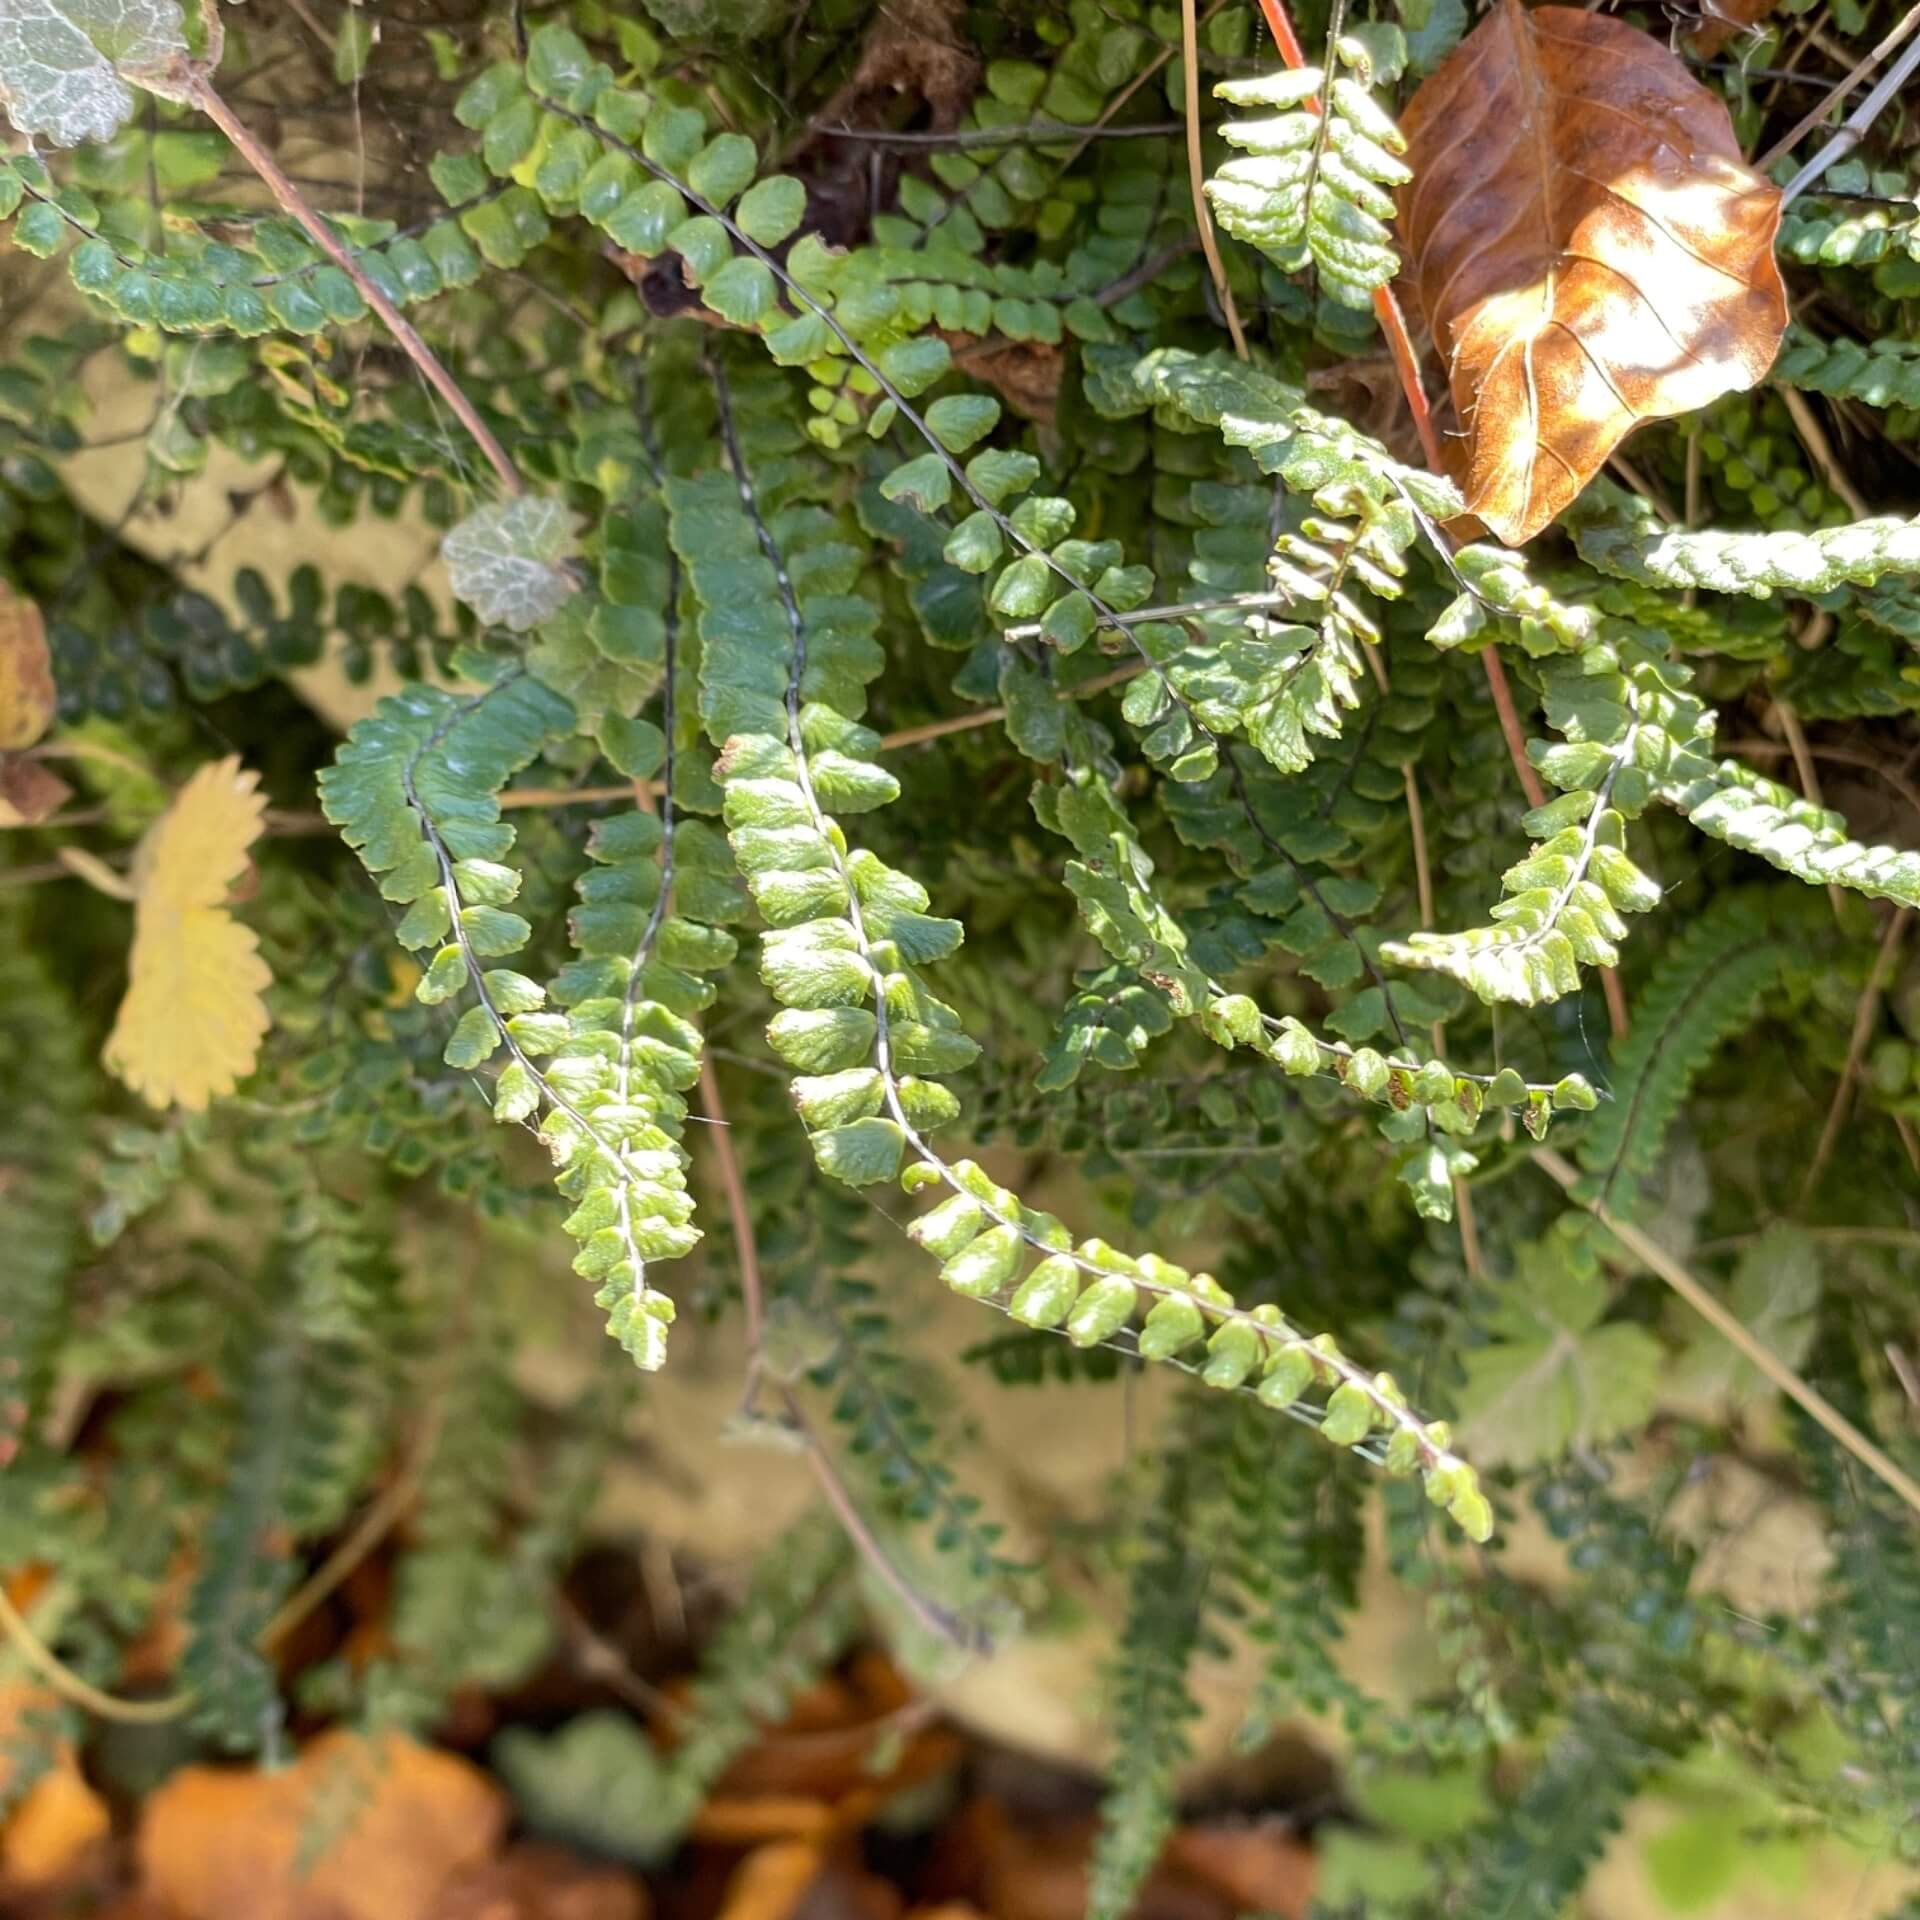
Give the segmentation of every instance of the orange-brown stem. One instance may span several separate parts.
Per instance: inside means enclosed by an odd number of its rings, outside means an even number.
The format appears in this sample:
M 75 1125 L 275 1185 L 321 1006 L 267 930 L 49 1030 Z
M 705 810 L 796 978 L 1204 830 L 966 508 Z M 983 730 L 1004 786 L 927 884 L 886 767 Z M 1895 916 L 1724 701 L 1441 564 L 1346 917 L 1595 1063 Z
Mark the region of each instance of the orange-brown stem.
M 1398 302 L 1390 287 L 1379 287 L 1373 293 L 1374 310 L 1393 359 L 1429 468 L 1441 472 L 1441 455 L 1436 431 L 1420 378 L 1418 358 Z M 1308 64 L 1300 41 L 1282 0 L 1260 0 L 1262 12 L 1284 64 L 1294 70 Z M 1310 97 L 1305 104 L 1309 111 L 1321 111 L 1318 99 Z

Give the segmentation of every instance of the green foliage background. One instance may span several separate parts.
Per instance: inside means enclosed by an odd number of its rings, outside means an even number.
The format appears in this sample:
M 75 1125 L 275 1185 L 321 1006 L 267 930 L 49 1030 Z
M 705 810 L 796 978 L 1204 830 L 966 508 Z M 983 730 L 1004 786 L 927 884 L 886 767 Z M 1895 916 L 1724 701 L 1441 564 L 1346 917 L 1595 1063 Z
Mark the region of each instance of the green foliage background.
M 859 1555 L 824 1513 L 767 1548 L 670 1761 L 603 1723 L 502 1749 L 527 1804 L 580 1831 L 565 1781 L 627 1779 L 650 1814 L 598 1843 L 658 1855 L 753 1726 L 857 1631 L 861 1586 L 898 1630 L 973 1650 L 1045 1629 L 1056 1574 L 1009 1551 L 957 1427 L 901 1349 L 916 1293 L 942 1284 L 981 1303 L 978 1343 L 947 1358 L 1021 1394 L 1168 1365 L 1190 1377 L 1097 1548 L 1130 1589 L 1111 1649 L 1115 1762 L 1091 1905 L 1123 1913 L 1170 1823 L 1189 1757 L 1188 1673 L 1244 1633 L 1263 1650 L 1248 1740 L 1306 1711 L 1342 1719 L 1371 1849 L 1330 1849 L 1325 1899 L 1370 1914 L 1558 1914 L 1637 1794 L 1672 1790 L 1706 1837 L 1666 1851 L 1677 1900 L 1723 1891 L 1748 1841 L 1832 1832 L 1874 1858 L 1920 1854 L 1920 1572 L 1912 1512 L 1675 1301 L 1602 1217 L 1636 1224 L 1911 1471 L 1920 997 L 1903 938 L 1920 886 L 1912 812 L 1920 229 L 1897 119 L 1791 206 L 1781 238 L 1799 318 L 1769 386 L 1632 440 L 1632 493 L 1609 477 L 1527 555 L 1439 540 L 1458 497 L 1394 436 L 1368 294 L 1393 269 L 1381 195 L 1400 175 L 1390 111 L 1468 26 L 1457 0 L 1344 23 L 1328 168 L 1248 4 L 1202 8 L 1200 75 L 1227 279 L 1253 351 L 1237 361 L 1198 244 L 1184 139 L 1180 9 L 1124 0 L 444 5 L 341 11 L 331 44 L 258 6 L 230 16 L 217 86 L 264 138 L 361 143 L 310 192 L 366 278 L 419 324 L 518 471 L 515 497 L 333 265 L 193 108 L 181 72 L 100 42 L 56 101 L 28 28 L 0 33 L 14 124 L 93 138 L 0 165 L 12 326 L 0 378 L 0 533 L 7 576 L 47 612 L 75 809 L 8 838 L 0 917 L 1 1568 L 47 1570 L 27 1631 L 103 1688 L 188 1565 L 181 1720 L 214 1750 L 277 1752 L 296 1712 L 430 1731 L 456 1691 L 529 1671 L 627 1407 L 687 1319 L 729 1320 L 750 1342 L 748 1428 L 818 1449 L 867 1538 Z M 64 844 L 117 860 L 193 765 L 236 749 L 283 811 L 242 912 L 272 963 L 274 1028 L 253 1078 L 204 1117 L 144 1113 L 95 1065 L 124 969 L 127 914 L 55 865 Z M 155 392 L 140 461 L 155 492 L 193 487 L 213 445 L 271 463 L 326 525 L 411 514 L 444 531 L 451 598 L 261 563 L 217 605 L 85 515 L 62 475 L 88 437 L 82 373 L 104 358 Z M 276 1617 L 398 1471 L 418 1483 L 383 1657 L 282 1682 Z M 1675 1503 L 1731 1462 L 1805 1508 L 1832 1557 L 1802 1605 L 1761 1620 L 1718 1598 Z M 521 1303 L 499 1251 L 561 1232 L 620 1349 L 564 1419 L 534 1412 L 513 1380 Z M 1336 1664 L 1372 1537 L 1424 1607 L 1439 1679 L 1408 1698 Z M 1797 113 L 1768 78 L 1794 18 L 1701 68 L 1756 148 Z M 324 654 L 402 686 L 338 743 L 288 682 Z M 1528 811 L 1476 656 L 1499 649 L 1550 801 Z M 704 1059 L 748 1179 L 749 1263 L 702 1132 Z M 1020 1161 L 1075 1169 L 1081 1217 L 1059 1219 L 1002 1183 Z M 1775 779 L 1804 726 L 1853 822 Z M 175 8 L 138 0 L 153 46 L 189 58 Z M 63 1728 L 38 1718 L 16 1738 L 15 1791 Z M 1833 29 L 1865 50 L 1893 13 L 1847 5 Z M 1544 1530 L 1565 1552 L 1552 1579 L 1509 1547 Z

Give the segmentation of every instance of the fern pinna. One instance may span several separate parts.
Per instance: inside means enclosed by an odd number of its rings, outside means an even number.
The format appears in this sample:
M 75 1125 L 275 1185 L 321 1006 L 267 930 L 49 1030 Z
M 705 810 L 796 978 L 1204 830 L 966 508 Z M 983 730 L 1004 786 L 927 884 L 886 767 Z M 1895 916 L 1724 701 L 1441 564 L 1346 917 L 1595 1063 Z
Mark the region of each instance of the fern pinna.
M 1415 281 L 1433 132 L 1416 100 L 1559 30 L 1503 0 L 1464 50 L 1465 9 L 1287 9 L 1060 0 L 1041 6 L 427 7 L 417 34 L 186 11 L 167 0 L 0 8 L 0 222 L 33 261 L 0 375 L 0 796 L 6 833 L 0 1212 L 17 1259 L 0 1307 L 0 1622 L 50 1692 L 18 1732 L 21 1782 L 102 1703 L 228 1753 L 279 1752 L 314 1712 L 426 1735 L 464 1692 L 508 1689 L 553 1653 L 555 1593 L 660 1386 L 731 1368 L 725 1431 L 805 1455 L 823 1498 L 760 1553 L 665 1751 L 603 1717 L 502 1741 L 496 1760 L 529 1814 L 633 1859 L 664 1859 L 748 1736 L 868 1627 L 937 1684 L 1103 1613 L 1114 1745 L 1089 1901 L 1123 1914 L 1223 1743 L 1306 1726 L 1337 1755 L 1384 1874 L 1325 1844 L 1330 1909 L 1551 1914 L 1712 1755 L 1735 1755 L 1770 1829 L 1840 1827 L 1855 1855 L 1913 1856 L 1900 1525 L 1920 1496 L 1905 1446 L 1920 1080 L 1910 916 L 1917 905 L 1914 194 L 1877 85 L 1830 150 L 1764 73 L 1904 54 L 1871 6 L 1776 60 L 1777 24 L 1738 62 L 1617 22 L 1621 59 L 1694 115 L 1698 201 L 1776 235 L 1730 279 L 1794 296 L 1767 380 L 1707 378 L 1716 339 L 1646 342 L 1632 281 L 1598 306 L 1581 393 L 1453 383 L 1529 318 Z M 1490 169 L 1482 251 L 1547 246 L 1532 312 L 1577 331 L 1599 241 L 1555 226 L 1580 197 L 1582 106 L 1542 134 L 1533 187 Z M 1555 525 L 1513 549 L 1467 520 L 1458 448 L 1505 433 L 1581 482 Z M 1065 1529 L 1044 1480 L 1070 1463 L 1074 1394 L 1141 1411 L 1134 1463 Z M 1747 1591 L 1726 1515 L 1749 1474 L 1804 1522 L 1808 1589 Z M 285 1666 L 356 1553 L 394 1559 L 378 1651 Z M 1034 1487 L 994 1445 L 1017 1395 L 1057 1406 Z M 130 1647 L 179 1644 L 172 1687 L 151 1701 L 116 1692 Z M 635 1825 L 578 1806 L 579 1783 L 621 1778 L 653 1809 Z M 106 369 L 148 407 L 132 434 L 88 420 Z M 1366 1630 L 1397 1609 L 1416 1657 L 1367 1671 Z M 1409 1753 L 1444 1763 L 1445 1817 L 1405 1802 Z M 1600 474 L 1593 423 L 1625 405 L 1642 424 Z M 204 555 L 156 523 L 212 495 Z M 139 490 L 103 494 L 94 457 L 118 446 Z M 1645 127 L 1591 135 L 1620 165 Z

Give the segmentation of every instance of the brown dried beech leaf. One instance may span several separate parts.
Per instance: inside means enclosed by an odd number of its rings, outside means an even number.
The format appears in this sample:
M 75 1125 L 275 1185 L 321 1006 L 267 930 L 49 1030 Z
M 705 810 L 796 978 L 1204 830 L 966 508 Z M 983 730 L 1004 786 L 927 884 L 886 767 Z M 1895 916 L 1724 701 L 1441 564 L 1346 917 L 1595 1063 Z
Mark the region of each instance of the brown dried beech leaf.
M 1399 195 L 1398 220 L 1410 287 L 1444 359 L 1461 430 L 1450 462 L 1471 514 L 1509 546 L 1528 541 L 1576 497 L 1636 424 L 1685 413 L 1760 381 L 1775 357 L 1788 316 L 1773 252 L 1780 190 L 1743 164 L 1727 110 L 1660 41 L 1603 14 L 1503 0 L 1420 87 L 1402 119 L 1414 179 Z

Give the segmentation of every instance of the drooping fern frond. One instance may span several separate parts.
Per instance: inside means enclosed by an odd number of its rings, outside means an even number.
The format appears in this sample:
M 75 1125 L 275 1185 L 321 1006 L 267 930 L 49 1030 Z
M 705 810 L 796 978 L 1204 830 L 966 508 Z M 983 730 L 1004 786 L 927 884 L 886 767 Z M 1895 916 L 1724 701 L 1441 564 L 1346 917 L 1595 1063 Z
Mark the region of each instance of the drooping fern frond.
M 794 1695 L 843 1654 L 859 1623 L 853 1555 L 844 1533 L 827 1514 L 813 1514 L 798 1523 L 754 1560 L 738 1605 L 705 1646 L 688 1694 L 681 1736 L 671 1755 L 664 1796 L 670 1829 L 680 1829 L 693 1818 L 726 1766 L 765 1728 L 779 1723 Z
M 1646 767 L 1671 760 L 1674 740 L 1691 738 L 1703 709 L 1674 684 L 1681 676 L 1623 628 L 1608 647 L 1546 661 L 1543 676 L 1547 715 L 1567 738 L 1560 744 L 1535 743 L 1529 756 L 1563 796 L 1526 815 L 1523 824 L 1536 840 L 1527 857 L 1502 875 L 1503 897 L 1489 925 L 1458 934 L 1417 933 L 1382 947 L 1382 957 L 1396 964 L 1445 972 L 1485 999 L 1538 1005 L 1579 989 L 1581 965 L 1614 966 L 1627 928 L 1621 914 L 1648 912 L 1659 901 L 1660 890 L 1625 851 L 1625 825 L 1652 797 Z
M 611 1332 L 644 1369 L 662 1364 L 673 1302 L 646 1280 L 648 1262 L 685 1253 L 697 1240 L 677 1136 L 682 1091 L 698 1077 L 697 1034 L 681 1017 L 645 995 L 653 935 L 645 908 L 618 893 L 644 885 L 628 862 L 644 860 L 659 843 L 659 822 L 638 813 L 608 824 L 599 844 L 608 880 L 592 885 L 575 929 L 596 969 L 567 980 L 580 1024 L 545 1007 L 547 988 L 512 969 L 484 964 L 515 954 L 532 935 L 528 921 L 508 909 L 521 879 L 504 861 L 515 835 L 501 819 L 498 792 L 549 734 L 574 719 L 571 706 L 533 677 L 512 671 L 466 702 L 427 687 L 392 697 L 356 728 L 321 781 L 322 804 L 391 900 L 409 905 L 395 935 L 406 948 L 438 948 L 416 992 L 428 1006 L 471 995 L 445 1047 L 446 1064 L 467 1071 L 506 1051 L 491 1097 L 496 1118 L 516 1122 L 541 1113 L 541 1133 L 559 1168 L 560 1188 L 575 1204 L 565 1226 L 582 1244 L 574 1268 L 599 1282 Z M 728 937 L 689 928 L 680 956 L 717 966 L 732 952 Z M 603 951 L 610 921 L 613 934 L 633 936 L 632 958 Z
M 186 1603 L 181 1675 L 193 1694 L 193 1723 L 200 1732 L 231 1752 L 276 1748 L 285 1711 L 263 1635 L 298 1574 L 297 1547 L 336 1528 L 384 1452 L 382 1314 L 375 1297 L 386 1277 L 378 1248 L 339 1203 L 313 1192 L 288 1207 L 284 1234 L 261 1285 L 258 1318 L 234 1328 L 229 1358 L 241 1384 L 226 1417 L 228 1453 L 217 1498 L 204 1529 L 201 1565 Z
M 767 1032 L 775 1051 L 796 1069 L 795 1099 L 822 1171 L 856 1186 L 898 1177 L 909 1192 L 945 1186 L 948 1197 L 909 1228 L 954 1290 L 1090 1346 L 1121 1335 L 1144 1307 L 1137 1350 L 1166 1362 L 1207 1340 L 1209 1382 L 1233 1390 L 1258 1377 L 1261 1398 L 1285 1412 L 1316 1382 L 1333 1388 L 1321 1431 L 1338 1445 L 1359 1445 L 1377 1428 L 1389 1436 L 1386 1460 L 1399 1471 L 1423 1471 L 1431 1495 L 1472 1534 L 1491 1526 L 1490 1510 L 1444 1429 L 1421 1424 L 1390 1377 L 1354 1366 L 1325 1335 L 1309 1342 L 1274 1311 L 1241 1312 L 1216 1282 L 1152 1255 L 1129 1257 L 1096 1238 L 1076 1245 L 1062 1222 L 1030 1208 L 969 1160 L 948 1165 L 924 1136 L 958 1115 L 958 1101 L 932 1076 L 968 1065 L 978 1049 L 916 973 L 959 945 L 959 924 L 928 915 L 925 889 L 848 841 L 824 805 L 870 807 L 891 798 L 896 783 L 867 759 L 877 741 L 856 718 L 877 659 L 868 636 L 873 608 L 838 591 L 860 559 L 819 510 L 767 495 L 721 365 L 713 366 L 731 472 L 668 485 L 673 535 L 703 609 L 702 718 L 717 747 L 731 844 L 770 930 L 763 942 L 762 976 L 782 1008 Z M 790 429 L 753 418 L 770 444 L 761 456 L 776 485 L 798 485 Z M 1020 1279 L 1030 1252 L 1040 1263 Z
M 1248 1418 L 1237 1409 L 1231 1437 L 1232 1575 L 1242 1594 L 1247 1627 L 1265 1654 L 1261 1681 L 1246 1706 L 1239 1742 L 1256 1746 L 1299 1706 L 1314 1712 L 1338 1711 L 1355 1731 L 1378 1710 L 1377 1701 L 1340 1666 L 1338 1648 L 1346 1617 L 1358 1606 L 1358 1583 L 1365 1547 L 1360 1512 L 1343 1480 L 1326 1474 L 1324 1458 L 1306 1451 L 1291 1433 Z
M 1636 1715 L 1627 1720 L 1610 1700 L 1598 1697 L 1578 1702 L 1565 1727 L 1546 1750 L 1523 1787 L 1502 1806 L 1497 1816 L 1453 1842 L 1459 1851 L 1446 1876 L 1452 1906 L 1463 1906 L 1485 1920 L 1557 1920 L 1622 1822 L 1628 1803 L 1665 1756 Z
M 441 1288 L 421 1309 L 441 1313 L 453 1307 L 461 1336 L 425 1374 L 424 1430 L 410 1546 L 398 1562 L 388 1633 L 391 1649 L 365 1679 L 365 1715 L 370 1725 L 418 1731 L 431 1727 L 470 1672 L 497 1665 L 497 1648 L 476 1636 L 481 1621 L 504 1623 L 539 1648 L 546 1622 L 514 1606 L 515 1570 L 501 1548 L 514 1444 L 522 1410 L 506 1376 L 507 1333 L 494 1287 L 483 1286 L 455 1305 Z
M 1369 307 L 1374 289 L 1389 282 L 1400 268 L 1389 230 L 1395 211 L 1392 190 L 1413 178 L 1402 159 L 1406 143 L 1391 118 L 1370 96 L 1371 62 L 1361 42 L 1347 37 L 1335 45 L 1335 57 L 1346 72 L 1335 72 L 1329 90 L 1326 73 L 1312 67 L 1221 83 L 1214 92 L 1232 106 L 1296 110 L 1258 121 L 1229 121 L 1219 129 L 1226 140 L 1252 157 L 1228 161 L 1207 184 L 1206 191 L 1224 230 L 1263 250 L 1287 271 L 1311 259 L 1330 297 L 1357 308 Z M 1305 107 L 1317 94 L 1328 96 L 1323 111 Z

